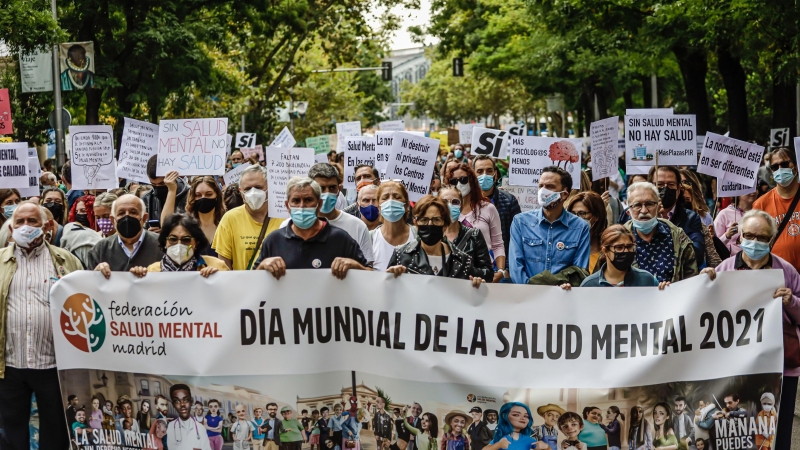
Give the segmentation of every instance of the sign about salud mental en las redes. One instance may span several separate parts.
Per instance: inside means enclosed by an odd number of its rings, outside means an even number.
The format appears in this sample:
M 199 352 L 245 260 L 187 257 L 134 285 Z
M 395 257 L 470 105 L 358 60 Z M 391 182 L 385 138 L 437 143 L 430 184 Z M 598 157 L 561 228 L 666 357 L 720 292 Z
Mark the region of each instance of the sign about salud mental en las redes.
M 405 132 L 395 132 L 392 142 L 392 150 L 386 170 L 386 178 L 394 180 L 400 180 L 405 186 L 408 192 L 410 201 L 415 202 L 428 194 L 439 149 L 439 140 L 424 137 Z
M 365 164 L 375 168 L 376 154 L 376 137 L 358 136 L 348 136 L 344 138 L 344 150 L 345 160 L 344 175 L 344 189 L 356 189 L 355 172 L 355 167 Z
M 223 175 L 225 170 L 225 163 L 227 156 L 227 134 L 228 118 L 212 118 L 210 119 L 187 119 L 163 120 L 159 122 L 158 166 L 157 171 L 157 176 L 163 176 L 172 171 L 177 171 L 181 176 L 206 175 Z

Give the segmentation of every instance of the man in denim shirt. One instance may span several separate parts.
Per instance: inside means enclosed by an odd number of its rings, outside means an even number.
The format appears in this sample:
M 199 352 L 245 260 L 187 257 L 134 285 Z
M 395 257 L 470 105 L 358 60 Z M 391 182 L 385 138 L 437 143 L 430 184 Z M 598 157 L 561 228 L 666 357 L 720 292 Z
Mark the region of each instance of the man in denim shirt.
M 566 211 L 564 205 L 573 184 L 571 175 L 563 169 L 553 166 L 543 168 L 539 183 L 538 200 L 541 208 L 516 215 L 511 226 L 511 242 L 509 246 L 509 266 L 513 282 L 517 284 L 526 284 L 531 277 L 547 270 L 554 274 L 570 266 L 577 266 L 586 269 L 589 263 L 590 247 L 589 225 L 586 221 Z

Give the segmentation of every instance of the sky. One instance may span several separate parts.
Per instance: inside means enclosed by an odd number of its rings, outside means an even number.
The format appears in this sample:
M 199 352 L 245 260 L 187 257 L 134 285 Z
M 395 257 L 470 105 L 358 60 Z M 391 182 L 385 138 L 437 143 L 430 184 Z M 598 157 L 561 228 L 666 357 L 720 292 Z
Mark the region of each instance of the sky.
M 420 5 L 420 9 L 410 9 L 403 7 L 395 7 L 392 11 L 401 18 L 402 22 L 399 29 L 394 35 L 390 42 L 390 49 L 395 50 L 416 47 L 420 45 L 413 42 L 411 34 L 408 32 L 408 28 L 415 25 L 422 26 L 427 26 L 430 15 L 431 0 L 419 0 Z M 374 11 L 374 16 L 382 13 L 382 8 Z M 425 44 L 430 44 L 434 41 L 428 37 Z M 377 26 L 377 21 L 371 21 L 373 26 Z

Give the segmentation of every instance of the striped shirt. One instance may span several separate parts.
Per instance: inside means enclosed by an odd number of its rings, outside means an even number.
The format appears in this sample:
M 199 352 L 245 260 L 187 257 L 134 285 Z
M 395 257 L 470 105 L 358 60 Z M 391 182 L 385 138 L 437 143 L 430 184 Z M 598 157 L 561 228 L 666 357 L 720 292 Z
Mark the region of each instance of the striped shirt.
M 17 269 L 13 276 L 9 287 L 6 326 L 6 338 L 5 359 L 8 366 L 20 369 L 48 369 L 56 366 L 49 298 L 49 290 L 56 273 L 52 258 L 46 246 L 42 245 L 29 254 L 22 248 L 15 246 L 14 253 L 17 264 Z

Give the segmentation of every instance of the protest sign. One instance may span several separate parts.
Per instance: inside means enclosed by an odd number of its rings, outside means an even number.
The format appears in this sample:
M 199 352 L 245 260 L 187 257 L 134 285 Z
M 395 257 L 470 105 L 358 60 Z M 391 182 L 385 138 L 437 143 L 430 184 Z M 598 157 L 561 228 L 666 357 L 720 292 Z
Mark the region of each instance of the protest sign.
M 242 176 L 242 172 L 250 166 L 250 164 L 242 164 L 235 168 L 234 168 L 223 175 L 223 180 L 226 186 L 229 186 L 235 183 L 238 183 Z
M 789 145 L 790 133 L 790 128 L 770 129 L 770 142 L 769 146 L 773 148 L 778 147 L 785 147 Z
M 113 189 L 119 187 L 114 160 L 115 150 L 113 140 L 113 130 L 111 126 L 105 125 L 94 125 L 92 126 L 69 126 L 69 133 L 71 148 L 72 188 L 78 190 L 101 189 Z
M 305 143 L 305 147 L 309 148 L 313 148 L 316 154 L 325 154 L 329 153 L 331 149 L 330 144 L 330 135 L 321 135 L 323 136 L 310 137 L 306 139 Z
M 94 87 L 95 65 L 95 55 L 93 42 L 89 41 L 85 42 L 63 43 L 58 46 L 59 51 L 60 71 L 60 81 L 62 91 L 81 90 Z
M 392 141 L 392 150 L 386 170 L 386 177 L 393 180 L 399 179 L 405 186 L 408 192 L 410 201 L 416 202 L 428 193 L 439 149 L 439 141 L 405 132 L 395 132 Z
M 472 144 L 472 136 L 474 125 L 472 124 L 457 124 L 457 128 L 459 132 L 459 142 L 463 145 Z
M 228 118 L 209 118 L 207 119 L 187 119 L 163 120 L 159 122 L 158 166 L 157 171 L 157 176 L 163 176 L 172 171 L 177 171 L 181 176 L 198 175 L 223 175 L 227 156 L 227 134 Z
M 220 402 L 222 417 L 239 410 L 245 420 L 253 420 L 253 410 L 276 402 L 287 424 L 296 422 L 300 411 L 334 407 L 344 400 L 355 423 L 369 411 L 377 421 L 392 421 L 388 413 L 370 407 L 381 400 L 388 411 L 416 403 L 442 426 L 467 422 L 472 406 L 498 411 L 516 406 L 523 412 L 548 407 L 580 416 L 585 407 L 631 409 L 641 407 L 644 418 L 669 411 L 675 397 L 691 392 L 692 408 L 699 400 L 714 406 L 705 412 L 712 427 L 709 449 L 753 448 L 757 433 L 774 436 L 777 416 L 771 412 L 762 413 L 761 398 L 766 393 L 780 404 L 783 363 L 781 304 L 771 296 L 784 283 L 780 271 L 744 271 L 720 274 L 713 283 L 703 276 L 673 284 L 665 292 L 652 288 L 621 289 L 575 288 L 570 292 L 543 286 L 484 285 L 474 290 L 468 282 L 440 277 L 349 271 L 345 280 L 336 280 L 328 270 L 289 270 L 281 281 L 261 272 L 221 272 L 204 279 L 197 272 L 153 273 L 142 279 L 123 273 L 106 281 L 99 272 L 79 271 L 57 281 L 50 294 L 54 342 L 63 399 L 75 394 L 80 399 L 131 400 L 131 424 L 145 399 L 155 408 L 157 395 L 201 401 L 205 412 L 210 398 Z M 152 449 L 154 441 L 165 435 L 170 449 L 210 448 L 200 432 L 193 446 L 180 421 L 192 423 L 192 404 L 178 411 L 167 406 L 160 419 L 154 413 L 150 430 L 127 427 L 109 430 L 89 421 L 70 426 L 72 437 L 90 450 Z M 740 417 L 714 418 L 726 396 L 736 395 Z M 377 450 L 374 426 L 367 429 L 355 428 L 364 450 Z M 559 433 L 543 440 L 554 449 L 569 439 L 579 440 L 577 428 L 572 436 Z M 544 423 L 542 417 L 530 415 L 535 430 Z M 369 296 L 351 295 L 371 287 Z M 649 299 L 647 308 L 642 308 L 642 295 Z M 439 439 L 451 438 L 440 429 Z M 505 417 L 498 426 L 511 426 Z
M 309 148 L 287 147 L 267 147 L 266 152 L 266 166 L 268 170 L 268 216 L 274 218 L 289 218 L 289 212 L 285 209 L 286 192 L 286 186 L 291 178 L 297 176 L 307 176 L 308 172 L 314 163 L 314 150 Z
M 353 136 L 345 137 L 344 144 L 344 180 L 343 187 L 346 189 L 356 189 L 355 172 L 355 167 L 362 164 L 366 164 L 375 168 L 376 156 L 376 137 Z
M 485 155 L 501 159 L 505 159 L 508 155 L 507 146 L 508 133 L 505 131 L 485 128 L 474 126 L 471 141 L 471 155 Z
M 526 125 L 523 121 L 515 124 L 507 124 L 503 126 L 503 129 L 508 132 L 509 135 L 523 136 L 527 135 L 526 130 Z
M 376 134 L 376 154 L 375 167 L 379 172 L 381 179 L 385 179 L 386 169 L 391 154 L 393 138 L 395 132 L 391 131 L 378 131 Z M 425 137 L 424 132 L 412 131 L 405 132 L 413 135 Z
M 118 175 L 123 178 L 141 183 L 151 183 L 147 174 L 147 164 L 150 158 L 158 152 L 158 125 L 132 119 L 126 117 L 120 146 L 119 163 L 117 167 Z
M 755 192 L 757 187 L 755 183 L 752 187 L 748 187 L 739 183 L 717 179 L 717 197 L 721 198 L 724 197 L 737 197 Z
M 698 173 L 714 176 L 721 180 L 737 182 L 749 187 L 755 185 L 759 167 L 764 153 L 764 147 L 709 132 L 703 145 L 703 151 L 697 167 Z
M 50 50 L 43 52 L 36 52 L 28 54 L 20 53 L 19 61 L 20 67 L 20 80 L 23 93 L 46 92 L 53 90 L 53 73 L 52 69 L 53 63 L 52 54 Z
M 520 206 L 522 212 L 524 212 L 539 208 L 538 199 L 538 186 L 513 186 L 509 184 L 508 177 L 504 177 L 501 182 L 500 189 L 513 195 L 517 200 Z
M 386 121 L 379 123 L 379 131 L 405 131 L 405 124 L 403 120 L 395 120 L 391 121 Z
M 659 116 L 672 115 L 674 114 L 674 108 L 655 108 L 633 109 L 626 109 L 626 116 L 640 115 L 655 115 Z
M 616 116 L 591 123 L 591 133 L 590 131 L 591 142 L 592 181 L 596 181 L 613 175 L 618 173 L 618 163 L 617 148 L 619 137 L 619 118 Z
M 253 148 L 246 148 L 244 147 L 239 149 L 242 153 L 245 159 L 245 160 L 249 159 L 254 155 L 258 161 L 264 161 L 264 150 L 262 145 L 257 145 Z
M 236 133 L 236 136 L 234 148 L 253 148 L 256 143 L 256 133 Z
M 40 179 L 42 172 L 36 149 L 34 148 L 28 148 L 28 169 L 27 173 L 28 179 L 28 187 L 24 188 L 19 188 L 18 190 L 22 198 L 32 197 L 40 195 Z
M 696 126 L 695 115 L 645 115 L 631 116 L 625 115 L 626 162 L 628 166 L 653 166 L 655 162 L 655 154 L 658 153 L 658 165 L 697 165 Z
M 0 90 L 0 135 L 6 135 L 13 134 L 13 125 L 11 107 L 8 88 L 4 88 Z
M 355 122 L 336 123 L 337 138 L 338 140 L 337 151 L 340 152 L 344 151 L 344 138 L 351 136 L 362 136 L 361 124 L 359 120 Z
M 511 136 L 509 142 L 509 154 L 510 158 L 509 173 L 509 184 L 513 186 L 538 186 L 539 179 L 543 168 L 550 166 L 557 166 L 569 172 L 573 178 L 573 188 L 577 188 L 580 182 L 581 160 L 581 139 L 569 139 L 528 136 Z
M 284 127 L 277 137 L 273 141 L 270 145 L 272 147 L 285 147 L 283 148 L 294 147 L 296 141 L 289 129 L 286 127 Z
M 232 142 L 233 138 L 231 134 L 227 134 L 225 135 L 226 149 L 226 155 L 230 155 L 232 152 Z

